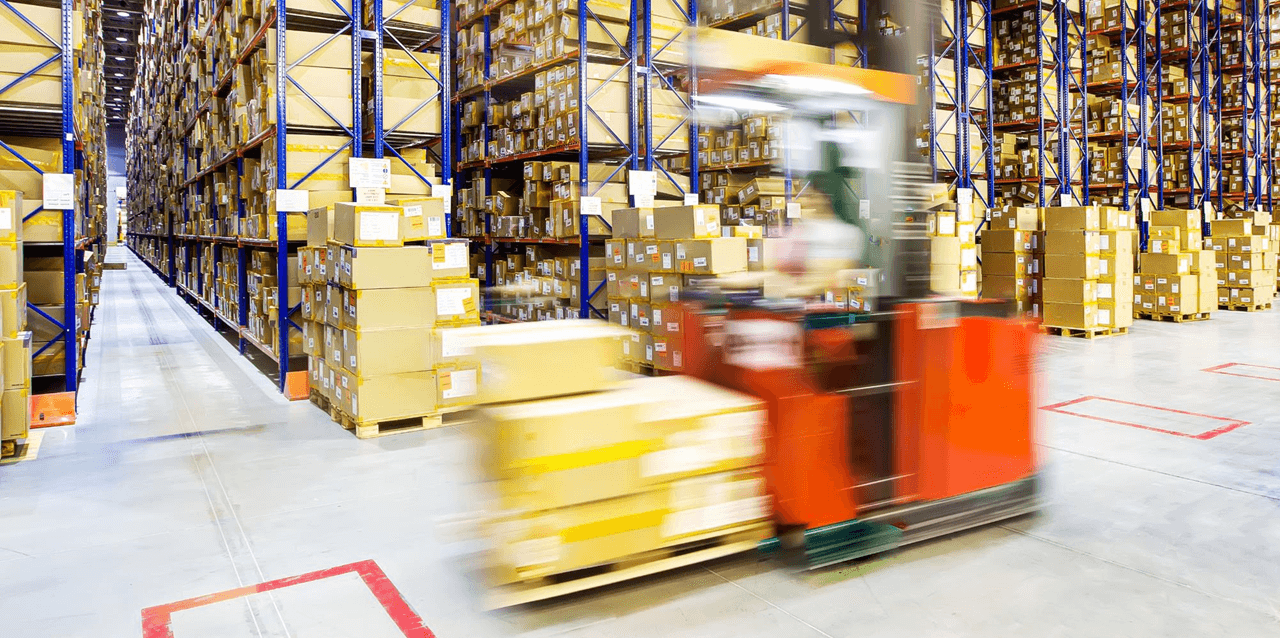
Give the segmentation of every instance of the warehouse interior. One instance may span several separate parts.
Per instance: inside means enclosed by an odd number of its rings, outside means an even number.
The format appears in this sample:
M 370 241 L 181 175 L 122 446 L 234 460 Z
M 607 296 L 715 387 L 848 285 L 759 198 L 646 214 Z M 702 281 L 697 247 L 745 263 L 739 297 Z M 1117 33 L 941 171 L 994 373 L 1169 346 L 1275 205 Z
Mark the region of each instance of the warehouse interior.
M 1276 634 L 1280 629 L 1280 417 L 1276 185 L 1280 4 L 1261 0 L 807 0 L 7 0 L 0 4 L 0 613 L 17 636 L 711 636 Z

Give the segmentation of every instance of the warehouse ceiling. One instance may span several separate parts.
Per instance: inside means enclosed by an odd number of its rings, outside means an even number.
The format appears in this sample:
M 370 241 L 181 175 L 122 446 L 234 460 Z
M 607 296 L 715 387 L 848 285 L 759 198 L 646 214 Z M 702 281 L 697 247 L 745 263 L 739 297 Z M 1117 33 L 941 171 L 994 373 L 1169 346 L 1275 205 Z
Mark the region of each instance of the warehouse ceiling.
M 138 34 L 143 21 L 143 0 L 109 0 L 104 4 L 102 24 L 105 53 L 106 95 L 108 126 L 122 126 L 129 112 L 130 95 L 135 79 L 137 64 Z

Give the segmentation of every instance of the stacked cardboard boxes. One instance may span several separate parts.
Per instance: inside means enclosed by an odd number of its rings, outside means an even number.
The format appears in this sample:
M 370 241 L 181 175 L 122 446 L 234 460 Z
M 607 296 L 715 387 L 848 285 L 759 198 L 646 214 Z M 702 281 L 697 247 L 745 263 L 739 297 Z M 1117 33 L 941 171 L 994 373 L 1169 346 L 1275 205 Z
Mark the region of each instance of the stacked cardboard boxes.
M 1095 206 L 1081 207 L 1051 207 L 1044 210 L 1044 256 L 1042 289 L 1044 325 L 1062 330 L 1064 334 L 1123 333 L 1133 321 L 1133 261 L 1135 236 L 1134 219 L 1127 213 L 1114 208 Z
M 1211 221 L 1211 235 L 1205 242 L 1216 254 L 1218 288 L 1217 295 L 1219 308 L 1229 310 L 1253 310 L 1270 307 L 1276 292 L 1276 246 L 1269 234 L 1270 213 L 1255 213 L 1249 217 Z
M 1005 206 L 991 211 L 991 218 L 981 235 L 982 274 L 981 278 L 982 294 L 984 298 L 1008 299 L 1014 301 L 1017 312 L 1038 319 L 1042 316 L 1043 301 L 1042 290 L 1044 254 L 1043 249 L 1043 232 L 1039 209 L 1032 207 Z
M 1148 230 L 1148 251 L 1140 255 L 1138 273 L 1135 277 L 1134 311 L 1136 316 L 1154 319 L 1167 316 L 1181 318 L 1206 318 L 1218 305 L 1218 276 L 1214 250 L 1206 249 L 1201 230 L 1201 211 L 1193 209 L 1167 209 L 1151 211 Z
M 28 308 L 27 285 L 24 281 L 24 263 L 22 239 L 22 225 L 16 217 L 22 209 L 22 194 L 14 191 L 0 191 L 0 358 L 3 362 L 0 379 L 0 440 L 6 443 L 27 437 L 30 422 L 29 398 L 31 393 L 32 361 L 32 333 L 27 331 Z
M 928 230 L 931 240 L 931 290 L 939 294 L 977 298 L 978 292 L 978 261 L 976 231 L 977 225 L 971 196 L 964 198 L 971 201 L 963 201 L 933 213 L 929 217 Z
M 623 359 L 635 365 L 679 372 L 685 367 L 681 301 L 687 299 L 688 291 L 719 275 L 748 271 L 748 242 L 762 239 L 742 236 L 722 236 L 719 206 L 705 205 L 644 209 L 624 209 L 614 213 L 613 238 L 605 242 L 606 288 L 610 321 L 637 331 L 623 342 Z
M 315 208 L 309 216 L 309 245 L 300 250 L 298 276 L 303 283 L 302 300 L 304 343 L 313 394 L 323 397 L 336 415 L 354 428 L 358 437 L 378 435 L 380 425 L 408 419 L 433 418 L 443 410 L 472 403 L 478 390 L 480 370 L 473 359 L 459 353 L 451 340 L 451 329 L 478 325 L 478 282 L 468 277 L 468 249 L 466 240 L 432 240 L 423 245 L 404 245 L 404 231 L 412 224 L 399 207 L 338 203 L 332 210 Z
M 482 400 L 502 403 L 481 410 L 476 431 L 482 448 L 480 473 L 497 506 L 481 527 L 491 549 L 488 568 L 499 595 L 523 592 L 522 586 L 559 573 L 639 558 L 645 553 L 698 540 L 730 536 L 746 539 L 769 533 L 765 522 L 771 511 L 760 470 L 765 410 L 757 400 L 684 376 L 619 382 L 614 366 L 627 331 L 598 322 L 557 322 L 540 324 L 489 326 L 461 332 L 465 342 L 484 366 L 511 370 L 504 384 L 484 384 Z

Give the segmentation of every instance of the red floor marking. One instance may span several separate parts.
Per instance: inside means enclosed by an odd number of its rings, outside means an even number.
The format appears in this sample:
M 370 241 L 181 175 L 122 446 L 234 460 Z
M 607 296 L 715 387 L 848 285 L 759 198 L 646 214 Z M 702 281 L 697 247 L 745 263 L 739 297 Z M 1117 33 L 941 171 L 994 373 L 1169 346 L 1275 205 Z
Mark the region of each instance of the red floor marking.
M 1196 413 L 1125 401 L 1095 396 L 1086 396 L 1077 399 L 1043 407 L 1040 409 L 1088 419 L 1133 427 L 1177 436 L 1202 440 L 1208 440 L 1250 423 L 1241 420 Z M 1069 406 L 1091 400 L 1104 401 L 1208 419 L 1225 422 L 1223 426 L 1197 434 L 1190 434 L 1124 421 L 1083 414 L 1062 409 Z
M 1204 369 L 1203 371 L 1233 376 L 1265 380 L 1276 382 L 1280 382 L 1280 378 L 1243 374 L 1239 372 L 1226 372 L 1225 369 L 1238 366 L 1253 368 L 1259 368 L 1267 370 L 1274 370 L 1280 372 L 1280 368 L 1252 364 L 1229 363 Z
M 358 574 L 406 638 L 434 638 L 434 634 L 428 629 L 387 576 L 372 559 L 332 568 L 247 586 L 167 604 L 148 608 L 142 610 L 143 638 L 175 638 L 170 626 L 173 613 L 258 593 L 266 592 L 350 573 Z

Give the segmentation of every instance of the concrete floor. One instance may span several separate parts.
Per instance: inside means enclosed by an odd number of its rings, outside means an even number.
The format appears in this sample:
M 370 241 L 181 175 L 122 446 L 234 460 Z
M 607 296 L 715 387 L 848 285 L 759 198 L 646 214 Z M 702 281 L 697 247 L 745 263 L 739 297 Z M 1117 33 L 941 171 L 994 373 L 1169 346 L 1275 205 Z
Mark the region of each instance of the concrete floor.
M 1201 371 L 1228 362 L 1280 367 L 1280 324 L 1276 313 L 1218 313 L 1212 321 L 1189 324 L 1139 322 L 1127 337 L 1095 340 L 1044 339 L 1042 406 L 1093 396 L 1249 422 L 1212 439 L 1181 436 L 1114 423 L 1119 420 L 1192 435 L 1230 423 L 1096 399 L 1061 408 L 1093 418 L 1041 411 L 1046 503 L 1044 513 L 913 547 L 839 569 L 797 574 L 748 555 L 539 606 L 495 613 L 480 612 L 471 545 L 444 538 L 437 522 L 466 508 L 466 426 L 359 441 L 306 402 L 284 402 L 273 386 L 134 257 L 117 248 L 111 258 L 128 261 L 128 271 L 107 271 L 94 325 L 77 426 L 46 430 L 38 460 L 0 467 L 0 631 L 4 636 L 136 636 L 142 633 L 141 609 L 371 559 L 396 589 L 380 588 L 381 600 L 353 572 L 175 612 L 171 617 L 172 636 L 420 636 L 391 622 L 412 617 L 402 607 L 378 605 L 398 592 L 436 636 L 735 636 L 1278 636 L 1280 620 L 1280 369 L 1229 367 L 1244 377 Z

